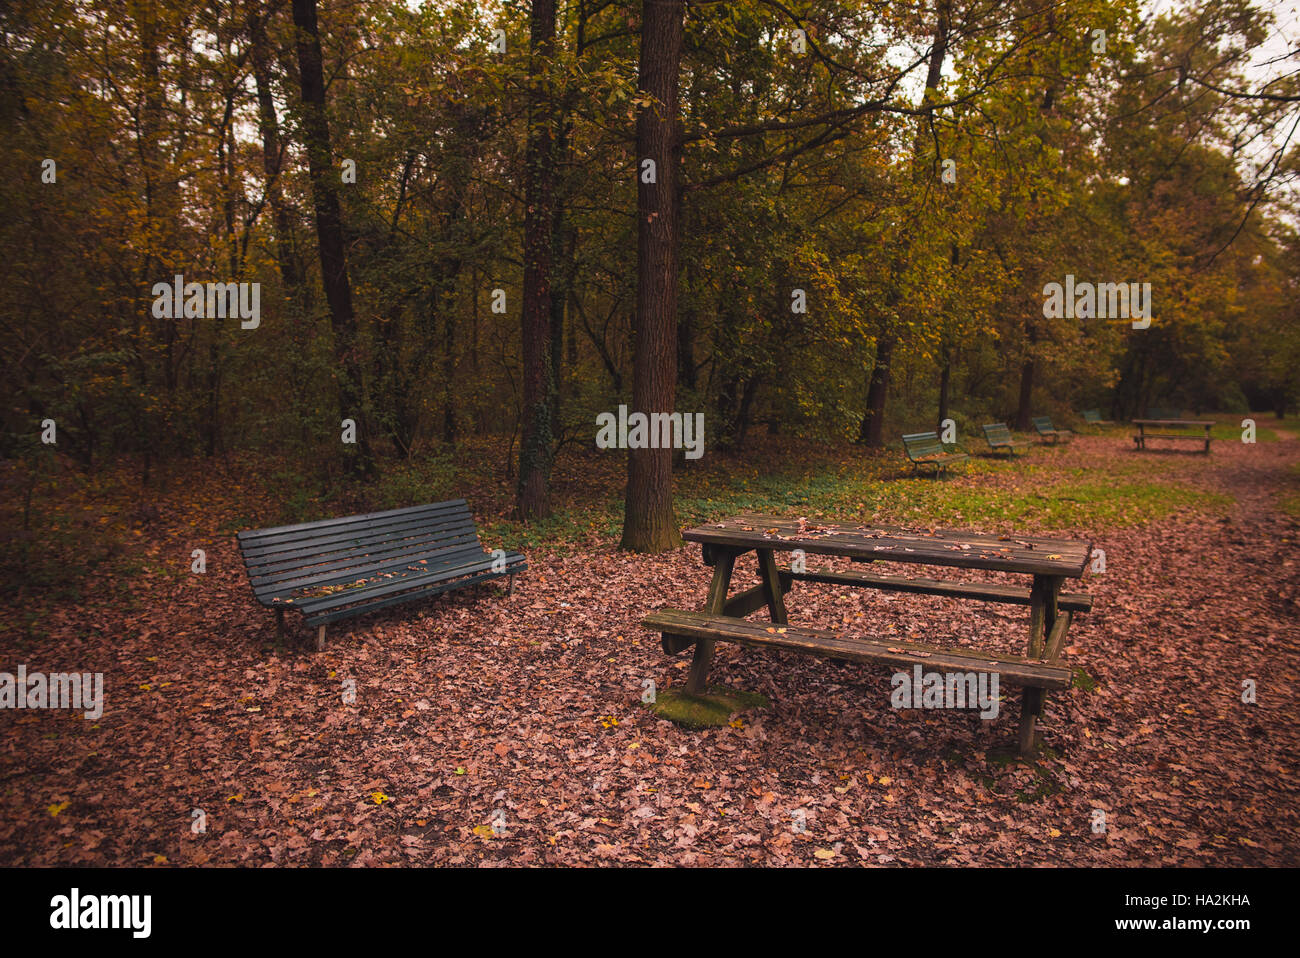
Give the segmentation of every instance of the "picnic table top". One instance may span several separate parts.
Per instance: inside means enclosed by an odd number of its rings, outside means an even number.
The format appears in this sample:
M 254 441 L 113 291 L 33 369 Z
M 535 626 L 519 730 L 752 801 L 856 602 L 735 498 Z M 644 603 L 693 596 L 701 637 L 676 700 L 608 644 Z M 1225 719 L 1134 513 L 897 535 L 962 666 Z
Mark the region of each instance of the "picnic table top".
M 1132 423 L 1139 426 L 1146 425 L 1194 426 L 1200 426 L 1211 427 L 1216 424 L 1213 420 L 1164 419 L 1133 419 Z
M 802 520 L 747 513 L 684 531 L 684 540 L 743 549 L 762 548 L 784 551 L 799 549 L 815 554 L 836 555 L 876 560 L 1080 578 L 1091 557 L 1092 543 L 1087 541 L 1023 536 L 1002 536 L 941 529 L 908 530 L 899 528 L 808 519 Z

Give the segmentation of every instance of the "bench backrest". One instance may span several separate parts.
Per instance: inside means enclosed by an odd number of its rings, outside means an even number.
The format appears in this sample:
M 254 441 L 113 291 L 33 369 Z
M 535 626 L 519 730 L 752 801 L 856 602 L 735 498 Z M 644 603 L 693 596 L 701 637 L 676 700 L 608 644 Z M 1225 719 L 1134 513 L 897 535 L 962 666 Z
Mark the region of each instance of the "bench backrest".
M 1041 433 L 1046 432 L 1051 432 L 1055 431 L 1050 418 L 1045 415 L 1040 417 L 1033 417 L 1031 421 L 1037 431 Z
M 281 593 L 289 589 L 345 582 L 380 571 L 401 569 L 419 560 L 430 565 L 484 553 L 466 500 L 458 499 L 437 503 L 313 522 L 240 532 L 236 537 L 255 593 Z
M 938 433 L 932 432 L 905 434 L 902 438 L 906 454 L 912 459 L 946 453 L 939 440 Z
M 1005 445 L 1012 443 L 1012 437 L 1006 423 L 994 423 L 992 424 L 986 424 L 982 426 L 986 439 L 991 446 Z
M 1099 409 L 1090 409 L 1083 411 L 1082 415 L 1086 423 L 1097 423 L 1101 422 L 1101 415 Z

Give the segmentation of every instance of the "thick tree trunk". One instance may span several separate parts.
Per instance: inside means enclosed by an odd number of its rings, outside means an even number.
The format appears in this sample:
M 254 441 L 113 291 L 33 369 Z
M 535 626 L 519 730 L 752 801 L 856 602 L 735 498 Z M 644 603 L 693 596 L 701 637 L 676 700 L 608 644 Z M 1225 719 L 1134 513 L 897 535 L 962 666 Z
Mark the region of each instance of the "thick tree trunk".
M 647 414 L 673 412 L 677 371 L 676 332 L 679 261 L 679 75 L 684 29 L 684 0 L 647 0 L 643 3 L 638 90 L 653 103 L 640 109 L 637 120 L 635 166 L 638 179 L 638 274 L 634 364 L 633 409 Z M 682 542 L 672 504 L 672 449 L 630 449 L 622 548 L 639 552 L 660 552 L 677 547 Z M 642 165 L 647 158 L 655 163 L 655 181 L 647 184 Z
M 302 98 L 303 127 L 312 191 L 324 291 L 330 310 L 335 350 L 343 372 L 339 398 L 340 418 L 356 421 L 357 455 L 348 457 L 350 470 L 359 476 L 373 474 L 374 464 L 367 427 L 361 368 L 356 348 L 356 323 L 347 264 L 342 216 L 336 186 L 338 172 L 335 168 L 326 112 L 322 54 L 317 21 L 316 0 L 293 0 L 293 15 L 297 33 L 297 50 Z
M 867 408 L 860 429 L 859 442 L 872 449 L 880 449 L 884 447 L 883 432 L 885 403 L 888 390 L 890 367 L 893 352 L 896 345 L 896 338 L 891 330 L 880 334 L 867 393 L 866 402 Z
M 545 75 L 554 44 L 556 20 L 555 0 L 532 0 L 529 76 L 530 96 L 526 150 L 523 301 L 522 306 L 523 401 L 516 509 L 521 520 L 550 516 L 549 481 L 554 433 L 552 421 L 554 382 L 551 363 L 552 287 L 555 172 L 552 120 L 546 115 Z

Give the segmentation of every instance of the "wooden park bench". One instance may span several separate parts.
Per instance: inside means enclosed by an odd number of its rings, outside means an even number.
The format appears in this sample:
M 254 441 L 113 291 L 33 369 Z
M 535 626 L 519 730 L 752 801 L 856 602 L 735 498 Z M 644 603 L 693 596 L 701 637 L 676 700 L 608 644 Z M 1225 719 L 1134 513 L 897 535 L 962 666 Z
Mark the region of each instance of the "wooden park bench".
M 1054 443 L 1072 438 L 1073 434 L 1070 430 L 1054 428 L 1049 416 L 1032 417 L 1031 422 L 1039 436 Z
M 1216 422 L 1209 420 L 1175 419 L 1136 419 L 1132 422 L 1138 429 L 1138 433 L 1132 436 L 1137 450 L 1145 450 L 1147 441 L 1152 439 L 1189 441 L 1203 444 L 1202 452 L 1208 455 L 1212 440 L 1211 431 Z M 1203 429 L 1203 434 L 1186 431 L 1168 431 L 1181 429 L 1188 430 L 1197 428 Z
M 937 432 L 906 434 L 902 437 L 905 453 L 913 465 L 914 472 L 924 467 L 932 467 L 936 476 L 947 469 L 950 464 L 968 461 L 968 455 L 960 452 L 947 452 L 940 441 Z
M 1009 456 L 1015 456 L 1018 449 L 1031 448 L 1032 444 L 1028 442 L 1014 440 L 1006 424 L 1002 423 L 984 424 L 982 429 L 991 451 L 995 453 L 1004 450 L 1008 452 Z
M 1090 409 L 1082 411 L 1082 416 L 1086 424 L 1091 425 L 1109 425 L 1114 421 L 1101 418 L 1101 413 L 1099 409 Z
M 277 633 L 283 635 L 284 612 L 289 609 L 303 613 L 306 624 L 317 629 L 316 650 L 322 650 L 328 623 L 389 606 L 409 602 L 506 575 L 512 593 L 514 575 L 527 569 L 524 555 L 508 552 L 487 553 L 483 548 L 465 499 L 457 500 L 286 526 L 240 532 L 236 537 L 257 601 L 277 612 Z
M 664 609 L 645 616 L 642 625 L 661 634 L 662 649 L 671 656 L 694 646 L 694 655 L 684 692 L 702 695 L 716 643 L 723 642 L 896 667 L 922 666 L 935 672 L 997 674 L 1000 684 L 1025 688 L 1019 735 L 1020 754 L 1032 753 L 1036 718 L 1042 711 L 1047 690 L 1070 687 L 1073 672 L 1065 660 L 1066 636 L 1073 615 L 1092 610 L 1091 596 L 1061 591 L 1066 579 L 1082 577 L 1091 556 L 1091 543 L 1086 541 L 1002 536 L 941 530 L 914 531 L 840 523 L 812 524 L 802 521 L 747 514 L 683 532 L 684 540 L 702 543 L 704 563 L 713 567 L 712 582 L 703 611 Z M 788 624 L 785 597 L 794 580 L 828 583 L 1029 606 L 1029 638 L 1025 655 L 923 644 L 899 639 L 850 636 L 835 631 Z M 1029 588 L 1008 584 L 885 575 L 854 570 L 796 571 L 777 568 L 774 552 L 796 550 L 809 555 L 840 556 L 867 562 L 895 562 L 1032 575 Z M 757 553 L 759 582 L 751 588 L 729 595 L 736 558 L 751 550 Z M 772 626 L 743 618 L 767 606 Z

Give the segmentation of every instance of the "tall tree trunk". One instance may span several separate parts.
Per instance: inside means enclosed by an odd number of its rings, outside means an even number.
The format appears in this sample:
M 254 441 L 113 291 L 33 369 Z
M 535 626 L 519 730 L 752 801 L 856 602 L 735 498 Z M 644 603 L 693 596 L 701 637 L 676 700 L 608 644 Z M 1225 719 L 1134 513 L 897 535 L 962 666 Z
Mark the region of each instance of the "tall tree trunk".
M 679 175 L 679 74 L 684 32 L 684 0 L 647 0 L 643 3 L 638 90 L 653 101 L 638 111 L 636 138 L 636 167 L 638 187 L 638 260 L 637 307 L 634 354 L 633 410 L 648 414 L 673 412 L 677 371 L 676 334 L 679 253 L 678 212 L 680 208 Z M 659 552 L 677 547 L 682 541 L 672 505 L 672 449 L 630 449 L 622 548 L 638 552 Z M 641 167 L 646 158 L 655 162 L 655 182 L 647 183 Z
M 554 386 L 551 364 L 551 278 L 553 262 L 555 172 L 553 126 L 547 110 L 546 75 L 554 45 L 556 20 L 555 0 L 532 0 L 529 74 L 530 94 L 526 150 L 523 299 L 522 308 L 523 395 L 522 426 L 517 493 L 517 514 L 525 520 L 551 515 L 549 483 L 553 442 L 552 397 Z
M 859 442 L 872 449 L 883 448 L 883 422 L 889 382 L 889 367 L 898 339 L 898 332 L 889 316 L 883 322 L 868 387 L 866 410 L 860 428 Z M 920 162 L 930 117 L 940 81 L 949 39 L 949 0 L 940 0 L 936 13 L 936 22 L 922 103 L 909 164 L 912 183 L 919 183 L 926 170 Z M 891 305 L 898 303 L 900 275 L 907 265 L 910 243 L 905 241 L 896 247 L 890 274 L 891 289 L 889 295 Z
M 1026 354 L 1022 362 L 1016 419 L 1016 430 L 1026 431 L 1030 428 L 1032 415 L 1032 396 L 1034 373 L 1034 346 L 1038 338 L 1036 326 L 1028 319 L 1025 324 L 1028 345 Z
M 259 131 L 262 141 L 262 156 L 265 187 L 272 212 L 277 262 L 287 300 L 296 302 L 300 277 L 296 262 L 293 255 L 288 211 L 284 200 L 281 180 L 282 154 L 279 126 L 274 100 L 270 67 L 269 47 L 263 16 L 257 11 L 250 11 L 247 18 L 250 41 L 250 54 L 257 98 Z
M 374 463 L 367 426 L 361 366 L 357 352 L 357 329 L 348 270 L 342 217 L 335 179 L 339 174 L 334 165 L 326 110 L 322 52 L 318 30 L 316 0 L 293 0 L 293 17 L 297 32 L 296 44 L 302 97 L 302 123 L 312 190 L 323 285 L 330 310 L 335 351 L 343 371 L 339 395 L 340 418 L 356 421 L 357 454 L 349 457 L 349 467 L 355 475 L 368 476 L 374 473 Z

